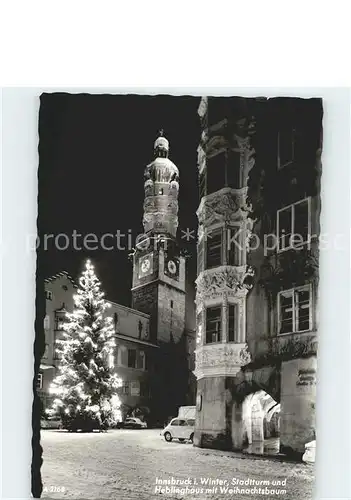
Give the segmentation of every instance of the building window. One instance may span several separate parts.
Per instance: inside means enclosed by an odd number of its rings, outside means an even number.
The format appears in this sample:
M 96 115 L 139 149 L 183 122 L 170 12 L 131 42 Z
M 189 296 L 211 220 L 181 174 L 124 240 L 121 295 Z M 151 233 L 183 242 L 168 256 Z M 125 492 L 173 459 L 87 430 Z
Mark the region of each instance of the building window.
M 226 168 L 226 155 L 224 151 L 220 153 L 207 159 L 207 194 L 213 193 L 225 187 L 226 183 L 225 166 Z
M 304 244 L 310 241 L 311 227 L 311 219 L 310 198 L 308 198 L 283 208 L 277 212 L 277 230 L 279 246 L 279 251 L 283 251 L 291 248 L 298 249 Z
M 136 357 L 137 351 L 134 349 L 128 349 L 128 367 L 131 368 L 136 368 L 136 363 L 137 355 Z
M 53 292 L 51 291 L 46 290 L 45 292 L 46 300 L 53 300 Z
M 60 309 L 55 312 L 55 330 L 58 331 L 64 331 L 64 326 L 67 320 L 66 319 L 66 312 L 64 309 Z
M 129 395 L 129 382 L 127 381 L 123 381 L 122 383 L 121 390 L 121 394 L 125 395 Z
M 228 341 L 230 342 L 234 342 L 235 340 L 235 334 L 236 310 L 237 306 L 235 305 L 229 305 L 229 309 L 228 326 Z
M 38 373 L 38 374 L 36 382 L 36 388 L 40 390 L 41 389 L 43 388 L 43 375 L 42 373 Z
M 219 306 L 217 307 L 210 307 L 206 309 L 206 343 L 220 342 L 221 338 L 221 307 Z
M 278 297 L 278 318 L 279 328 L 278 333 L 280 334 L 304 332 L 312 329 L 312 318 L 311 314 L 312 308 L 311 299 L 312 301 L 311 284 L 286 291 L 279 292 Z
M 278 133 L 278 170 L 288 165 L 294 161 L 295 147 L 295 130 L 290 127 L 286 127 L 281 129 Z
M 212 232 L 206 236 L 206 268 L 210 268 L 215 267 L 222 265 L 222 229 L 216 230 Z
M 136 357 L 136 368 L 143 370 L 145 370 L 145 358 L 146 360 L 145 352 L 141 350 L 142 351 L 136 351 L 137 356 Z
M 162 187 L 161 190 L 160 188 L 158 194 L 161 195 L 165 194 L 164 193 L 164 191 Z
M 139 381 L 132 381 L 130 384 L 130 395 L 133 396 L 140 396 L 140 385 Z
M 241 232 L 239 227 L 234 228 L 227 228 L 227 265 L 234 266 L 240 266 L 240 252 L 242 248 L 242 237 Z
M 48 315 L 46 315 L 44 319 L 44 330 L 48 330 L 50 327 L 50 316 Z

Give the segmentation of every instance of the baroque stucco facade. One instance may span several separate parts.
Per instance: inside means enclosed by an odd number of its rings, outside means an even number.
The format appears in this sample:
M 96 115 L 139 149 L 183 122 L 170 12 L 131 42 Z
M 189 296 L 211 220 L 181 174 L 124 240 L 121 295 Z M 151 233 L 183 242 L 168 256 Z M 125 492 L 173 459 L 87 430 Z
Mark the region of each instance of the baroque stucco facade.
M 244 449 L 255 439 L 264 441 L 263 427 L 267 422 L 264 400 L 269 402 L 270 419 L 274 407 L 279 418 L 280 451 L 302 455 L 306 443 L 315 439 L 315 416 L 318 276 L 319 194 L 322 110 L 320 100 L 286 100 L 280 101 L 231 98 L 202 98 L 199 108 L 202 132 L 198 153 L 200 195 L 198 245 L 198 270 L 196 299 L 197 339 L 195 374 L 197 378 L 197 411 L 194 444 L 198 446 L 231 449 Z M 282 227 L 287 221 L 295 226 L 295 233 L 300 223 L 303 240 L 300 248 L 280 248 L 285 237 Z M 255 408 L 261 412 L 261 432 L 253 432 L 253 422 L 258 420 Z M 292 144 L 283 151 L 283 134 L 290 131 Z M 248 412 L 248 401 L 254 395 L 259 395 Z M 275 247 L 267 238 L 276 236 Z M 283 155 L 290 154 L 288 161 Z M 309 238 L 306 242 L 305 229 Z

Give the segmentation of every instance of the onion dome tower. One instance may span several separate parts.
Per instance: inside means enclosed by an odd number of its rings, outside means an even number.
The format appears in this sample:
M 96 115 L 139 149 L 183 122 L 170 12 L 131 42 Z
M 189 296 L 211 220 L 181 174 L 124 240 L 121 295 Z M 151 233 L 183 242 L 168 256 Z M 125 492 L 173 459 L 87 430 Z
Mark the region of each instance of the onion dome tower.
M 154 160 L 145 168 L 145 194 L 143 223 L 145 234 L 154 233 L 163 234 L 175 238 L 178 226 L 178 202 L 179 180 L 179 171 L 175 164 L 168 158 L 169 152 L 169 142 L 163 135 L 162 129 L 159 136 L 154 143 Z
M 178 342 L 183 335 L 185 323 L 185 259 L 180 254 L 179 246 L 176 239 L 178 224 L 179 169 L 169 158 L 169 143 L 161 130 L 154 144 L 154 160 L 146 166 L 144 174 L 144 188 L 145 192 L 143 220 L 144 233 L 138 240 L 133 258 L 132 307 L 150 315 L 150 326 L 151 338 L 154 342 L 161 343 Z

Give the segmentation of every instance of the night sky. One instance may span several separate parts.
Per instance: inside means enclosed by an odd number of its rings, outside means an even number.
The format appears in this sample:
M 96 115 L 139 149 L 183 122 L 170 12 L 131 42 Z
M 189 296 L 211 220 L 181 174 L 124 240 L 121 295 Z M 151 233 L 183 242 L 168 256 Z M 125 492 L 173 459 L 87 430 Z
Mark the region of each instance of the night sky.
M 180 173 L 179 212 L 179 231 L 184 228 L 197 229 L 196 210 L 198 206 L 197 149 L 200 137 L 200 125 L 197 113 L 199 98 L 190 97 L 115 95 L 61 94 L 42 94 L 39 118 L 39 196 L 38 234 L 42 243 L 44 234 L 66 234 L 71 242 L 67 250 L 58 250 L 53 242 L 53 238 L 49 239 L 46 250 L 39 253 L 38 264 L 42 276 L 48 277 L 65 269 L 75 278 L 79 275 L 85 257 L 91 257 L 108 299 L 130 306 L 130 294 L 132 265 L 128 257 L 129 250 L 74 250 L 72 236 L 74 230 L 80 234 L 94 233 L 100 238 L 101 234 L 131 231 L 133 238 L 143 231 L 142 225 L 144 190 L 144 168 L 153 158 L 153 144 L 161 128 L 170 143 L 170 159 L 178 166 Z M 196 251 L 195 240 L 188 242 L 182 239 L 183 245 L 192 255 L 188 262 L 190 280 L 195 278 Z M 65 246 L 66 240 L 60 236 L 59 245 Z M 76 240 L 82 246 L 82 236 Z

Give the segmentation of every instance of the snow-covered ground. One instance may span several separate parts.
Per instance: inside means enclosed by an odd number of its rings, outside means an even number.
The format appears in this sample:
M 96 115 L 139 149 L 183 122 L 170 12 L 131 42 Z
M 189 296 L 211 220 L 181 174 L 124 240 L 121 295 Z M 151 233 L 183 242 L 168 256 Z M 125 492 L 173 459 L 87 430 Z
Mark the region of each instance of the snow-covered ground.
M 44 489 L 42 497 L 54 498 L 140 500 L 162 498 L 196 500 L 214 500 L 226 498 L 246 499 L 279 498 L 312 500 L 314 481 L 312 465 L 282 462 L 275 460 L 250 457 L 244 457 L 239 454 L 197 448 L 188 443 L 181 443 L 174 441 L 168 444 L 160 435 L 160 430 L 151 430 L 112 430 L 106 433 L 73 434 L 62 431 L 48 430 L 42 431 L 43 460 L 42 475 Z M 185 483 L 169 485 L 155 484 L 160 480 L 173 481 L 185 481 Z M 203 484 L 213 479 L 218 485 Z M 259 490 L 264 490 L 269 493 L 261 494 Z M 252 483 L 245 485 L 239 481 Z M 273 482 L 280 481 L 280 485 Z

